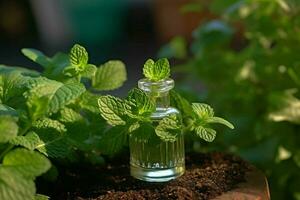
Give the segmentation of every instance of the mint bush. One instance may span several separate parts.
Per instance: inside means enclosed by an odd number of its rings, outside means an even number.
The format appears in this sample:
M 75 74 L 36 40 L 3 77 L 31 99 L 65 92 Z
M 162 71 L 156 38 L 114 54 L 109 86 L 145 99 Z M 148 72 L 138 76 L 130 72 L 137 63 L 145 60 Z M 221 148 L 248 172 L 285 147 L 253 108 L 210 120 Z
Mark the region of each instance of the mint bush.
M 107 123 L 101 118 L 97 103 L 97 99 L 101 96 L 98 92 L 94 94 L 90 91 L 106 91 L 116 89 L 122 85 L 126 79 L 126 71 L 125 66 L 121 61 L 115 60 L 110 61 L 98 67 L 89 63 L 88 54 L 84 47 L 75 44 L 69 54 L 57 53 L 52 58 L 35 49 L 22 49 L 22 54 L 43 67 L 42 73 L 20 67 L 15 67 L 0 65 L 0 185 L 0 199 L 11 200 L 17 200 L 48 199 L 42 195 L 35 195 L 35 187 L 34 182 L 35 178 L 47 172 L 51 166 L 49 159 L 62 160 L 72 162 L 83 159 L 92 163 L 100 163 L 95 157 L 100 157 L 99 142 Z
M 269 0 L 260 1 L 242 0 L 225 1 L 221 0 L 214 0 L 204 8 L 198 1 L 186 6 L 194 11 L 200 8 L 210 12 L 215 16 L 213 20 L 204 19 L 202 24 L 193 31 L 193 40 L 188 49 L 184 45 L 185 41 L 177 37 L 172 40 L 170 44 L 165 45 L 160 52 L 161 57 L 175 57 L 181 60 L 179 65 L 172 68 L 177 71 L 186 73 L 187 79 L 183 81 L 191 84 L 192 79 L 203 82 L 204 89 L 199 96 L 192 92 L 187 92 L 192 96 L 212 103 L 217 111 L 233 121 L 237 132 L 242 133 L 232 137 L 227 134 L 222 135 L 212 144 L 206 147 L 207 150 L 219 150 L 233 152 L 252 162 L 265 171 L 270 185 L 272 199 L 299 199 L 300 190 L 299 135 L 299 94 L 300 78 L 299 63 L 300 35 L 299 26 L 300 2 L 296 0 L 281 0 L 277 1 Z M 179 56 L 181 52 L 189 51 L 185 57 Z M 200 147 L 205 149 L 205 143 Z

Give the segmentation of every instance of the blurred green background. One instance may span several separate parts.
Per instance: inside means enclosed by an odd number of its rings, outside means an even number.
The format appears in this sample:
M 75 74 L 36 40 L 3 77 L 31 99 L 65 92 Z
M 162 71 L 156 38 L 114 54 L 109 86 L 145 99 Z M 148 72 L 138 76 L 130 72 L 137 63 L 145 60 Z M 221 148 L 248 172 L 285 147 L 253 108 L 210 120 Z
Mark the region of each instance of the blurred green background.
M 48 1 L 32 0 L 15 0 L 5 1 L 1 0 L 0 5 L 0 61 L 5 64 L 36 67 L 24 59 L 18 49 L 25 47 L 34 47 L 42 50 L 49 54 L 67 49 L 75 42 L 82 44 L 90 51 L 92 62 L 101 62 L 112 58 L 124 60 L 128 67 L 129 80 L 119 93 L 124 94 L 128 88 L 134 86 L 141 75 L 141 66 L 147 57 L 167 57 L 171 59 L 178 89 L 183 95 L 191 100 L 206 102 L 213 105 L 217 114 L 228 119 L 235 124 L 235 134 L 227 134 L 227 130 L 221 130 L 215 142 L 209 144 L 199 140 L 192 145 L 191 151 L 220 151 L 231 152 L 241 156 L 263 170 L 268 177 L 272 199 L 300 199 L 300 102 L 298 90 L 300 86 L 300 0 L 126 0 L 59 0 Z

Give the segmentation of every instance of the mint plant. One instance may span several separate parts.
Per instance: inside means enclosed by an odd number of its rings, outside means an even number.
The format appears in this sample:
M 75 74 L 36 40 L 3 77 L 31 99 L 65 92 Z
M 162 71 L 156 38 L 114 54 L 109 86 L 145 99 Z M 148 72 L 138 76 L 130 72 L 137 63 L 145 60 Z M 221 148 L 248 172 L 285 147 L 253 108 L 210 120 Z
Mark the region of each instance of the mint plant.
M 99 108 L 101 115 L 111 126 L 107 131 L 102 141 L 103 151 L 107 153 L 115 153 L 121 150 L 122 145 L 126 145 L 129 137 L 129 142 L 131 157 L 131 174 L 138 179 L 157 182 L 166 181 L 177 177 L 184 172 L 184 146 L 183 135 L 189 133 L 194 133 L 207 142 L 212 142 L 216 136 L 216 132 L 211 125 L 215 123 L 219 123 L 227 126 L 233 130 L 233 125 L 224 119 L 214 116 L 213 110 L 209 105 L 201 103 L 190 103 L 174 91 L 171 94 L 171 108 L 169 105 L 169 91 L 174 87 L 174 81 L 168 77 L 170 76 L 170 66 L 167 59 L 160 59 L 156 62 L 149 58 L 144 65 L 143 71 L 146 78 L 140 80 L 138 84 L 140 89 L 135 88 L 130 91 L 127 98 L 123 99 L 109 95 L 100 97 L 98 101 Z M 171 170 L 173 175 L 165 177 L 162 175 L 165 170 Z M 170 159 L 165 160 L 166 156 Z M 169 148 L 174 151 L 168 151 Z
M 155 62 L 151 59 L 149 59 L 144 63 L 143 73 L 146 78 L 152 81 L 159 81 L 168 78 L 170 75 L 170 68 L 169 63 L 167 59 L 159 59 L 159 60 Z
M 239 155 L 255 164 L 264 171 L 268 178 L 272 199 L 299 199 L 300 171 L 299 154 L 300 150 L 299 129 L 299 95 L 298 91 L 300 84 L 299 58 L 300 38 L 299 26 L 300 2 L 295 0 L 265 1 L 235 0 L 229 1 L 215 0 L 203 6 L 199 1 L 187 5 L 193 12 L 198 11 L 210 12 L 214 16 L 214 20 L 203 18 L 202 22 L 192 33 L 192 41 L 188 48 L 183 45 L 187 43 L 183 38 L 176 37 L 160 51 L 160 57 L 176 58 L 179 65 L 173 67 L 174 71 L 184 73 L 187 77 L 182 79 L 179 88 L 184 88 L 185 94 L 192 98 L 208 101 L 213 105 L 217 112 L 227 116 L 234 122 L 237 132 L 243 133 L 232 137 L 228 134 L 220 135 L 212 145 L 201 144 L 201 148 L 207 151 L 211 150 L 228 151 Z M 193 81 L 202 82 L 203 90 L 198 93 L 188 90 L 182 86 L 193 83 Z M 184 56 L 180 56 L 182 52 L 189 52 Z
M 106 126 L 106 122 L 101 118 L 97 103 L 97 99 L 101 96 L 99 92 L 116 89 L 122 85 L 126 79 L 126 71 L 125 66 L 121 61 L 115 60 L 110 61 L 98 67 L 89 63 L 88 54 L 84 47 L 75 44 L 69 54 L 57 53 L 52 58 L 35 49 L 22 49 L 23 54 L 43 67 L 43 71 L 39 72 L 23 68 L 0 65 L 0 185 L 0 199 L 11 200 L 16 200 L 48 199 L 42 195 L 35 195 L 35 187 L 34 182 L 35 178 L 47 172 L 51 166 L 50 160 L 67 163 L 74 163 L 79 160 L 97 164 L 102 163 L 101 154 L 98 145 Z

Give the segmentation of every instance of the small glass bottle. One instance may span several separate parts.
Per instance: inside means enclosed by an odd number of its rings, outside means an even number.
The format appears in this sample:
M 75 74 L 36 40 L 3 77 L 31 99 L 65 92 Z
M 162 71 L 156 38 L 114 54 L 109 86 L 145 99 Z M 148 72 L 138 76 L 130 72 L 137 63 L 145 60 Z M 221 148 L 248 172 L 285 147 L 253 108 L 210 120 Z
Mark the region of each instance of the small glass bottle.
M 153 129 L 150 134 L 149 140 L 143 141 L 138 140 L 136 137 L 131 136 L 129 137 L 130 155 L 131 175 L 138 179 L 150 182 L 165 182 L 176 178 L 182 175 L 185 170 L 185 163 L 184 140 L 183 134 L 179 135 L 176 141 L 172 142 L 167 142 L 163 141 L 155 134 L 155 130 Z M 157 125 L 164 117 L 175 114 L 177 117 L 181 118 L 180 112 L 177 109 L 170 107 L 169 91 L 174 87 L 174 81 L 169 78 L 157 82 L 153 82 L 147 79 L 140 79 L 137 86 L 146 93 L 156 104 L 156 111 L 151 115 L 151 119 L 154 125 Z

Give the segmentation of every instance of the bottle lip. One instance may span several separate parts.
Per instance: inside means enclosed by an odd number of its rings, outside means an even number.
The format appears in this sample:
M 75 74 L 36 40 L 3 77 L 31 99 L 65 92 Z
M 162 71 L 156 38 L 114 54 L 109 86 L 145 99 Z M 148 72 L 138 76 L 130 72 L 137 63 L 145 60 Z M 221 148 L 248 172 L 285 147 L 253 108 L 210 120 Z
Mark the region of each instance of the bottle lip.
M 146 78 L 145 78 L 138 80 L 138 87 L 142 90 L 146 92 L 150 92 L 154 91 L 159 92 L 166 92 L 174 88 L 174 80 L 170 78 L 167 78 L 160 81 L 152 81 Z

